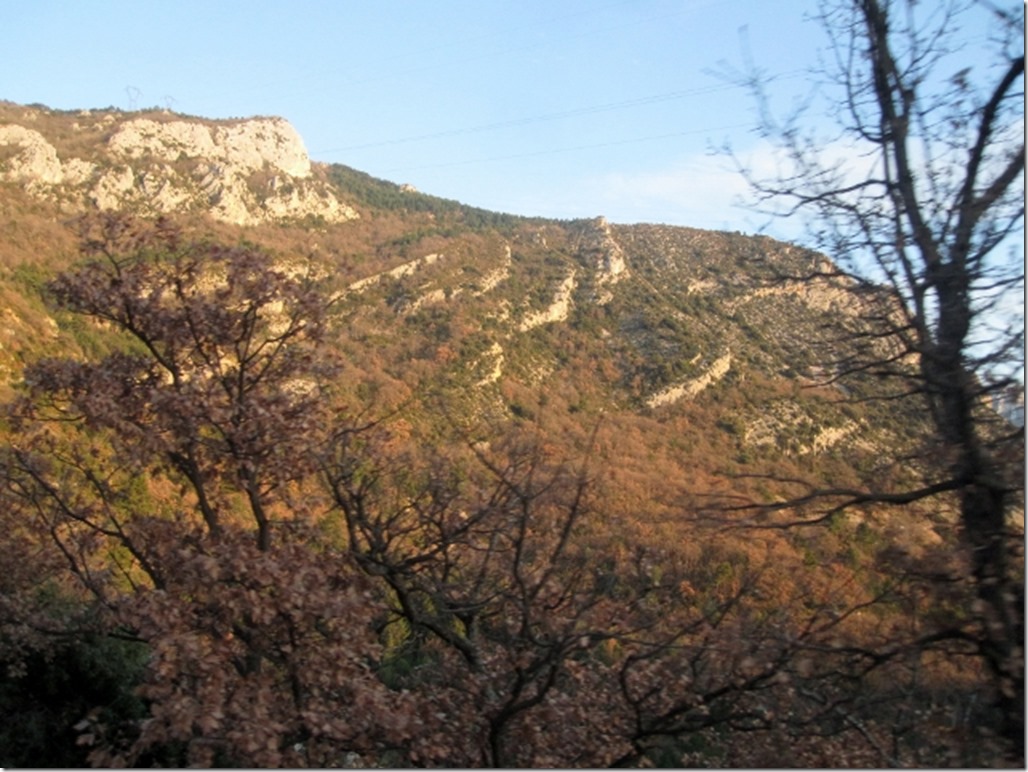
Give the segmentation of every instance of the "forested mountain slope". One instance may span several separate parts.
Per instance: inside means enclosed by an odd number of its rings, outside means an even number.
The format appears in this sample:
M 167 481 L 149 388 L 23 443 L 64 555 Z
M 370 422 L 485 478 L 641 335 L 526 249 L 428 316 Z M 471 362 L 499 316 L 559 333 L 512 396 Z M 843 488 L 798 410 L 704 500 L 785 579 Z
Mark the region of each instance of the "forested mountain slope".
M 981 672 L 953 656 L 973 650 L 961 567 L 949 557 L 957 529 L 944 497 L 927 507 L 858 506 L 831 512 L 850 492 L 932 480 L 931 438 L 916 395 L 888 399 L 875 373 L 846 366 L 871 346 L 889 359 L 889 342 L 872 334 L 889 301 L 833 275 L 828 257 L 763 237 L 660 225 L 532 219 L 489 212 L 309 160 L 298 135 L 282 120 L 212 121 L 160 112 L 57 111 L 3 103 L 0 113 L 0 391 L 10 404 L 4 460 L 8 553 L 38 555 L 5 584 L 3 653 L 15 673 L 44 667 L 36 651 L 79 657 L 115 629 L 139 661 L 129 673 L 94 675 L 137 689 L 131 709 L 107 693 L 46 719 L 79 727 L 60 762 L 164 763 L 497 765 L 959 763 L 993 752 L 968 742 Z M 81 609 L 101 609 L 74 647 L 52 643 L 45 630 L 82 625 Z M 4 694 L 13 705 L 29 687 L 15 677 Z M 818 526 L 780 527 L 801 518 Z

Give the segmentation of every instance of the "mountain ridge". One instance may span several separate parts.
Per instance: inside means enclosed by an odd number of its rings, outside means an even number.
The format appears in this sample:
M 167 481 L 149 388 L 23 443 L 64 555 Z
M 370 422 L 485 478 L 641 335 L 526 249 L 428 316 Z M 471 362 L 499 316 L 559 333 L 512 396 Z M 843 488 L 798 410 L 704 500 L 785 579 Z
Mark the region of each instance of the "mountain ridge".
M 872 379 L 855 377 L 831 383 L 833 357 L 822 331 L 858 313 L 845 279 L 831 279 L 827 257 L 765 237 L 655 224 L 612 224 L 602 217 L 564 222 L 490 212 L 416 191 L 339 165 L 312 163 L 298 134 L 281 118 L 220 121 L 186 118 L 164 111 L 55 111 L 2 103 L 0 110 L 0 177 L 8 223 L 14 231 L 60 232 L 61 247 L 34 255 L 5 246 L 0 254 L 9 306 L 0 327 L 0 374 L 11 389 L 23 363 L 55 347 L 79 350 L 100 345 L 98 331 L 47 309 L 32 293 L 41 288 L 41 275 L 69 265 L 75 236 L 65 222 L 90 209 L 177 216 L 230 241 L 240 238 L 264 245 L 287 261 L 303 260 L 325 278 L 339 321 L 339 345 L 359 371 L 363 390 L 393 402 L 421 394 L 447 394 L 470 414 L 491 420 L 522 420 L 559 412 L 565 422 L 609 421 L 612 412 L 652 427 L 637 452 L 667 459 L 686 423 L 713 449 L 707 457 L 686 455 L 704 474 L 766 473 L 790 458 L 809 469 L 813 459 L 848 478 L 890 465 L 880 450 L 893 447 L 901 458 L 917 431 L 893 420 L 898 408 L 853 407 L 843 397 L 873 395 Z M 221 189 L 210 187 L 211 168 L 220 166 Z
M 104 211 L 132 206 L 143 213 L 154 214 L 201 210 L 220 221 L 240 225 L 313 217 L 341 223 L 356 216 L 355 211 L 335 197 L 323 178 L 323 168 L 312 165 L 301 137 L 283 118 L 257 118 L 221 121 L 185 120 L 166 110 L 130 114 L 87 110 L 59 112 L 0 103 L 0 152 L 3 180 L 22 183 L 36 197 L 57 199 L 73 210 L 92 206 Z M 86 149 L 85 158 L 75 153 Z
M 835 763 L 843 739 L 823 736 L 826 705 L 862 710 L 859 736 L 893 737 L 895 712 L 925 707 L 911 748 L 948 749 L 951 705 L 974 706 L 981 689 L 977 666 L 905 644 L 966 622 L 967 585 L 960 577 L 958 512 L 947 495 L 891 507 L 890 492 L 918 490 L 938 479 L 931 431 L 917 395 L 896 396 L 874 373 L 849 364 L 889 350 L 872 325 L 895 308 L 886 294 L 841 276 L 826 255 L 767 237 L 666 225 L 519 217 L 432 196 L 344 166 L 311 163 L 297 135 L 275 119 L 213 123 L 161 113 L 60 113 L 2 105 L 0 164 L 0 402 L 4 406 L 6 538 L 16 600 L 32 610 L 72 555 L 52 523 L 84 529 L 67 587 L 75 598 L 101 569 L 126 607 L 155 608 L 154 634 L 139 647 L 140 671 L 122 682 L 149 700 L 141 715 L 171 706 L 187 720 L 154 742 L 211 735 L 240 691 L 222 684 L 275 674 L 260 693 L 266 705 L 289 707 L 298 675 L 334 686 L 325 712 L 348 733 L 353 704 L 374 730 L 387 724 L 347 691 L 355 683 L 409 703 L 472 742 L 463 728 L 519 703 L 540 729 L 597 715 L 598 740 L 582 741 L 601 766 L 616 757 L 600 705 L 627 701 L 629 720 L 647 705 L 628 681 L 656 666 L 640 685 L 660 703 L 657 715 L 694 719 L 639 752 L 640 763 L 757 766 L 778 760 L 787 745 L 797 766 Z M 418 724 L 399 742 L 359 747 L 361 764 L 470 762 Z M 207 714 L 159 656 L 208 658 L 223 651 Z M 265 765 L 302 757 L 304 743 L 259 714 L 248 697 L 238 701 L 245 743 L 257 730 L 273 738 Z M 108 743 L 88 719 L 88 740 L 69 740 L 75 751 L 107 764 Z M 520 690 L 535 661 L 555 692 L 538 706 Z M 242 215 L 233 218 L 205 179 L 218 164 Z M 266 656 L 266 639 L 286 656 L 247 673 L 236 650 Z M 338 206 L 339 218 L 287 206 L 307 194 Z M 314 760 L 328 766 L 353 758 L 347 734 Z M 511 743 L 547 766 L 555 742 Z M 749 748 L 762 724 L 782 746 Z M 867 767 L 883 757 L 852 755 Z

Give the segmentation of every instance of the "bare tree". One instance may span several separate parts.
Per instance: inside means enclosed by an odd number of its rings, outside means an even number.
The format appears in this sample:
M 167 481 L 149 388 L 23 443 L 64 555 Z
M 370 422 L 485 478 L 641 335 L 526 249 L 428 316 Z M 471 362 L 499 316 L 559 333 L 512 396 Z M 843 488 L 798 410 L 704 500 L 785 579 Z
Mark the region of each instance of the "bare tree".
M 876 716 L 896 697 L 864 683 L 869 672 L 882 673 L 895 685 L 904 679 L 898 665 L 913 647 L 887 639 L 860 615 L 896 597 L 839 593 L 836 588 L 780 595 L 772 613 L 766 605 L 780 588 L 782 555 L 752 561 L 713 533 L 682 532 L 704 542 L 704 558 L 693 563 L 640 544 L 616 544 L 620 537 L 604 526 L 603 496 L 593 478 L 545 449 L 545 433 L 509 427 L 490 443 L 470 442 L 465 453 L 447 450 L 396 453 L 387 432 L 342 432 L 323 460 L 325 481 L 344 518 L 348 548 L 358 564 L 387 585 L 390 609 L 379 625 L 390 642 L 389 680 L 428 699 L 441 724 L 428 726 L 409 748 L 421 762 L 489 766 L 633 766 L 658 760 L 678 766 L 689 750 L 723 742 L 724 733 L 746 737 L 745 750 L 724 749 L 727 762 L 748 765 L 787 757 L 799 765 L 816 762 L 809 749 L 784 756 L 786 746 L 846 734 L 850 764 L 911 764 L 910 746 L 925 735 L 888 745 Z M 698 751 L 697 763 L 710 761 Z
M 817 17 L 831 41 L 815 94 L 782 121 L 775 118 L 762 74 L 754 69 L 745 75 L 760 108 L 762 136 L 779 150 L 780 173 L 768 179 L 744 168 L 760 209 L 779 217 L 807 216 L 813 244 L 835 262 L 817 264 L 805 278 L 843 275 L 867 311 L 849 336 L 862 342 L 859 355 L 837 364 L 836 377 L 865 373 L 893 385 L 890 396 L 915 395 L 922 400 L 938 451 L 935 476 L 916 489 L 842 495 L 843 502 L 908 504 L 944 496 L 955 497 L 977 596 L 979 650 L 994 676 L 1003 733 L 1022 760 L 1024 750 L 1023 428 L 1004 422 L 991 410 L 992 400 L 1013 387 L 1022 389 L 1024 337 L 1023 307 L 1024 123 L 1023 6 L 985 2 L 918 3 L 913 0 L 825 0 Z
M 162 763 L 327 766 L 356 763 L 474 766 L 597 766 L 710 761 L 701 745 L 716 744 L 725 761 L 746 766 L 789 757 L 798 765 L 839 760 L 824 737 L 860 750 L 845 757 L 855 764 L 899 764 L 939 758 L 922 732 L 890 741 L 881 715 L 896 683 L 917 684 L 904 669 L 914 646 L 897 641 L 890 615 L 862 614 L 900 596 L 812 572 L 802 584 L 788 579 L 801 557 L 685 526 L 669 545 L 632 540 L 615 523 L 646 511 L 610 512 L 592 442 L 580 437 L 584 461 L 573 463 L 543 424 L 513 422 L 473 431 L 415 409 L 362 423 L 339 407 L 327 382 L 337 370 L 321 341 L 331 320 L 311 275 L 250 246 L 226 247 L 190 238 L 171 224 L 108 216 L 87 222 L 84 264 L 50 284 L 62 306 L 102 323 L 101 356 L 50 358 L 27 367 L 21 397 L 10 408 L 11 436 L 0 452 L 0 512 L 5 544 L 38 549 L 46 572 L 65 577 L 105 631 L 144 645 L 147 657 L 137 692 L 150 711 L 146 719 L 89 714 L 77 724 L 92 764 Z M 38 571 L 6 570 L 0 603 L 0 656 L 6 618 L 24 619 L 20 601 L 37 595 Z M 55 622 L 41 632 L 79 634 Z
M 258 546 L 266 550 L 272 542 L 275 508 L 286 502 L 291 485 L 312 470 L 310 452 L 329 405 L 324 393 L 333 371 L 332 359 L 321 344 L 326 324 L 326 303 L 306 265 L 278 266 L 272 256 L 252 246 L 229 247 L 186 238 L 180 228 L 162 220 L 153 225 L 122 215 L 109 214 L 82 220 L 82 250 L 88 261 L 50 283 L 50 291 L 59 305 L 121 333 L 120 346 L 98 362 L 80 362 L 67 357 L 43 359 L 26 369 L 26 395 L 15 407 L 14 416 L 23 426 L 68 424 L 82 427 L 81 435 L 103 439 L 124 476 L 170 474 L 194 496 L 203 531 L 218 536 L 236 504 L 225 491 L 242 494 L 244 510 Z M 42 456 L 65 458 L 66 468 L 78 470 L 80 490 L 92 489 L 102 501 L 115 486 L 99 468 L 100 451 L 70 445 L 59 450 L 53 434 L 42 430 L 31 441 L 45 446 Z M 14 449 L 24 473 L 57 509 L 77 511 L 76 505 L 34 464 L 32 443 L 24 439 Z M 125 546 L 136 551 L 115 506 L 84 508 L 83 527 L 114 529 Z
M 9 419 L 16 430 L 0 453 L 0 506 L 11 526 L 42 550 L 47 543 L 86 595 L 85 605 L 117 635 L 145 643 L 150 655 L 140 694 L 151 707 L 147 721 L 112 721 L 91 713 L 78 726 L 92 764 L 130 766 L 159 749 L 173 748 L 172 763 L 243 763 L 255 766 L 338 766 L 345 751 L 363 753 L 373 745 L 399 744 L 408 732 L 408 698 L 391 694 L 369 667 L 381 650 L 369 621 L 378 608 L 367 577 L 343 554 L 317 542 L 315 496 L 304 486 L 315 470 L 313 452 L 333 407 L 325 382 L 334 371 L 331 355 L 320 350 L 327 304 L 302 262 L 291 266 L 252 246 L 229 247 L 190 238 L 168 222 L 147 223 L 117 214 L 84 221 L 84 263 L 51 283 L 50 290 L 63 307 L 87 316 L 107 327 L 109 354 L 87 361 L 55 356 L 27 367 L 22 397 L 10 406 Z M 79 632 L 55 621 L 45 632 L 73 637 Z M 7 618 L 39 626 L 17 608 Z M 54 582 L 62 577 L 51 560 Z

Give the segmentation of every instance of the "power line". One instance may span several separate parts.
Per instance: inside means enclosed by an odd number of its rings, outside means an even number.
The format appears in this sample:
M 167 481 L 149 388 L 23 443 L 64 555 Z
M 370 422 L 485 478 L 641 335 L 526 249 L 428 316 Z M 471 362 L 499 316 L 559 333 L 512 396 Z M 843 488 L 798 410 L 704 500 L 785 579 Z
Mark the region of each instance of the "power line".
M 594 144 L 570 146 L 561 148 L 555 148 L 524 153 L 423 165 L 398 167 L 383 169 L 378 173 L 389 173 L 479 164 L 499 161 L 512 160 L 586 150 L 590 150 L 644 142 L 677 138 L 692 135 L 750 127 L 752 123 L 743 123 L 703 129 L 676 132 L 617 140 Z
M 520 126 L 537 123 L 643 106 L 739 88 L 733 84 L 718 85 L 663 93 L 611 103 L 587 106 L 565 111 L 535 115 L 486 124 L 455 128 L 436 132 L 326 149 L 320 149 L 311 153 L 317 155 L 398 145 L 428 140 L 464 135 Z
M 556 40 L 546 40 L 493 49 L 485 53 L 455 58 L 432 64 L 418 63 L 416 67 L 388 72 L 379 72 L 386 63 L 409 59 L 420 60 L 427 55 L 437 51 L 462 50 L 472 43 L 498 38 L 505 41 L 518 32 L 530 31 L 555 22 L 596 15 L 615 8 L 637 5 L 638 0 L 617 0 L 600 6 L 593 5 L 586 10 L 549 17 L 542 22 L 524 23 L 513 28 L 504 28 L 469 37 L 450 39 L 445 42 L 390 56 L 384 56 L 367 67 L 367 71 L 375 73 L 362 77 L 343 79 L 334 83 L 335 87 L 361 85 L 396 79 L 407 75 L 496 57 L 522 51 L 548 47 L 558 44 L 565 44 L 568 38 L 587 37 L 610 31 L 610 28 L 587 30 Z M 310 81 L 319 75 L 323 76 L 342 69 L 342 65 L 281 80 L 267 81 L 241 89 L 203 94 L 196 97 L 202 101 L 229 94 L 235 95 L 242 91 L 257 91 L 266 92 L 272 88 Z M 641 24 L 695 10 L 700 0 L 693 0 L 694 5 L 667 13 L 641 19 L 634 24 Z M 305 88 L 293 89 L 292 93 L 307 93 L 325 90 L 324 86 L 318 85 Z

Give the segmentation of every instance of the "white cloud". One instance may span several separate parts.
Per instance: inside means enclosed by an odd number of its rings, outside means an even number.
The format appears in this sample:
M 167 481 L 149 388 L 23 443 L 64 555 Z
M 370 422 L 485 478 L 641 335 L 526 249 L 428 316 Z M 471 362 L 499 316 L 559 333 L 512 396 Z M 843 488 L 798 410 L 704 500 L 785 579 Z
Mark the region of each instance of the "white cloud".
M 598 206 L 609 219 L 618 222 L 656 222 L 708 229 L 752 232 L 767 232 L 783 238 L 796 238 L 802 230 L 795 224 L 771 220 L 747 205 L 751 195 L 748 184 L 731 159 L 720 155 L 698 154 L 679 159 L 663 168 L 639 172 L 615 172 L 597 176 L 590 181 Z M 774 174 L 776 152 L 770 145 L 761 144 L 740 155 L 740 159 L 758 175 Z
M 595 194 L 609 219 L 619 222 L 659 222 L 703 228 L 765 233 L 782 239 L 801 240 L 804 233 L 803 216 L 776 218 L 756 210 L 751 190 L 736 163 L 741 164 L 757 179 L 770 181 L 785 176 L 789 170 L 781 151 L 769 142 L 759 141 L 735 152 L 737 161 L 725 155 L 697 154 L 679 159 L 663 168 L 640 172 L 615 172 L 593 178 Z M 823 145 L 818 153 L 824 165 L 844 164 L 846 178 L 855 180 L 869 175 L 873 160 L 857 152 L 852 145 L 840 142 Z
M 640 172 L 615 172 L 600 176 L 592 182 L 598 199 L 608 217 L 617 221 L 644 220 L 706 228 L 738 229 L 747 215 L 737 205 L 746 190 L 745 180 L 719 159 L 701 157 L 677 162 L 667 168 Z

